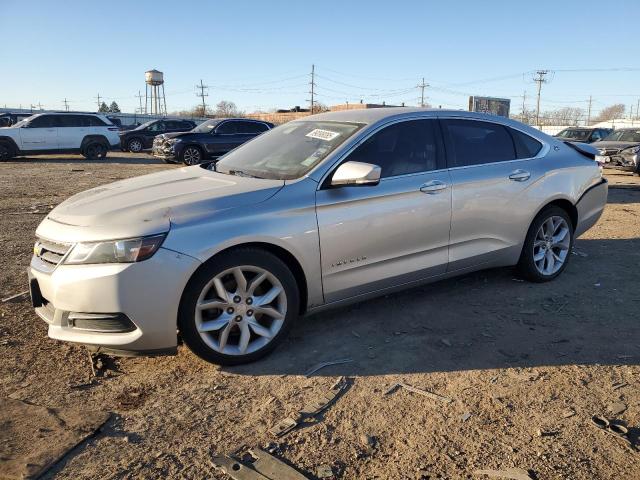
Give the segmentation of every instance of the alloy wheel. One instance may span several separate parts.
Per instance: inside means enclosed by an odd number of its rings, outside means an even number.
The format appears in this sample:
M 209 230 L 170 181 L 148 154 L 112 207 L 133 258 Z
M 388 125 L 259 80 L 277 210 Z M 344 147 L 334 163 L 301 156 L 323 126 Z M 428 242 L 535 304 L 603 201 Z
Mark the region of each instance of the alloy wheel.
M 187 165 L 195 165 L 200 163 L 201 158 L 201 154 L 198 149 L 193 147 L 189 147 L 184 151 L 183 155 L 184 163 Z
M 560 216 L 551 216 L 545 220 L 539 228 L 533 244 L 533 260 L 537 270 L 541 274 L 547 276 L 553 275 L 561 269 L 566 260 L 571 242 L 571 231 L 565 219 Z
M 262 268 L 254 266 L 238 266 L 226 270 L 218 274 L 205 285 L 198 298 L 195 310 L 195 325 L 200 338 L 214 351 L 227 355 L 245 355 L 255 352 L 269 343 L 278 333 L 282 327 L 287 313 L 287 300 L 285 291 L 280 281 L 270 272 Z
M 141 151 L 143 147 L 141 142 L 139 140 L 135 139 L 131 141 L 130 141 L 128 145 L 130 151 L 134 153 L 137 153 Z

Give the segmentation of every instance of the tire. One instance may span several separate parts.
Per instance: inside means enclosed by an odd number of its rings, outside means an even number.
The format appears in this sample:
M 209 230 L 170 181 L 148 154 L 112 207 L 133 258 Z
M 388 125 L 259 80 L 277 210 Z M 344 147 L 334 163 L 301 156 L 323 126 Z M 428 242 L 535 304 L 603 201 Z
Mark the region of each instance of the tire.
M 141 152 L 144 148 L 144 144 L 142 140 L 139 138 L 135 137 L 127 141 L 127 149 L 128 151 L 133 153 L 137 153 Z
M 189 145 L 183 149 L 180 155 L 180 161 L 186 165 L 189 166 L 200 164 L 204 157 L 201 149 L 197 146 Z
M 5 142 L 1 142 L 3 143 L 0 143 L 0 161 L 6 161 L 11 159 L 14 155 L 14 151 L 11 145 Z
M 99 158 L 105 158 L 107 150 L 106 146 L 102 143 L 97 141 L 90 141 L 83 147 L 82 151 L 82 155 L 87 159 L 91 160 L 95 160 Z
M 273 350 L 284 339 L 298 315 L 300 301 L 299 289 L 294 276 L 284 262 L 274 255 L 264 250 L 251 248 L 240 248 L 217 255 L 193 275 L 183 293 L 178 314 L 178 327 L 184 341 L 191 351 L 206 361 L 221 365 L 237 365 L 255 361 Z M 238 270 L 247 283 L 244 290 L 238 280 Z M 201 308 L 208 303 L 208 308 Z M 245 339 L 243 348 L 243 334 Z
M 534 282 L 545 282 L 553 280 L 563 272 L 569 261 L 574 240 L 574 228 L 568 213 L 562 208 L 555 206 L 550 206 L 545 208 L 535 217 L 527 233 L 518 265 L 518 270 L 525 279 Z

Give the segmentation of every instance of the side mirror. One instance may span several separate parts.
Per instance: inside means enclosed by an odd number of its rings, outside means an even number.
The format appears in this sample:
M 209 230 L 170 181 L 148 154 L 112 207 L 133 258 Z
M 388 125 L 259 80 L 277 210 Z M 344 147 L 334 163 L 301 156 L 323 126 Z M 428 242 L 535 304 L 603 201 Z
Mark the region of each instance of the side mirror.
M 333 175 L 331 181 L 331 186 L 355 186 L 376 185 L 380 182 L 381 168 L 377 165 L 360 162 L 350 161 L 340 165 Z

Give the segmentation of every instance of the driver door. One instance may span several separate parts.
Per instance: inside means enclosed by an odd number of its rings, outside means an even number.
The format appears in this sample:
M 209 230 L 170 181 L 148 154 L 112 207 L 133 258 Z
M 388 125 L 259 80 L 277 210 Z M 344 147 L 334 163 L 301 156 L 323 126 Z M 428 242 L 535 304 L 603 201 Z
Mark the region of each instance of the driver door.
M 54 125 L 54 115 L 42 115 L 37 117 L 20 129 L 21 149 L 26 151 L 37 150 L 54 150 L 58 149 L 58 128 Z
M 445 272 L 447 267 L 451 208 L 451 182 L 444 164 L 442 141 L 437 119 L 421 119 L 404 121 L 390 125 L 375 133 L 352 151 L 345 160 L 374 164 L 382 167 L 381 179 L 378 185 L 331 187 L 330 182 L 332 173 L 316 195 L 316 206 L 320 240 L 322 274 L 325 301 L 331 302 L 431 277 Z

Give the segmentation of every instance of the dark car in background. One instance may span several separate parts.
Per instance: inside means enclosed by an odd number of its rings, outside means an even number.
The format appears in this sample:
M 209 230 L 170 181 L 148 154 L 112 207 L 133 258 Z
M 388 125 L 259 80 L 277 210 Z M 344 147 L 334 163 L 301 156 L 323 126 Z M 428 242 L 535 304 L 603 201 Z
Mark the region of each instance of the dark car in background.
M 640 174 L 640 128 L 621 128 L 614 131 L 608 136 L 601 141 L 594 143 L 593 147 L 597 148 L 600 154 L 603 158 L 605 167 L 612 167 L 634 172 Z
M 554 136 L 557 138 L 564 141 L 568 141 L 586 143 L 592 143 L 601 140 L 607 136 L 612 132 L 612 129 L 607 128 L 577 127 L 571 127 L 563 130 Z
M 212 119 L 201 124 L 190 132 L 180 133 L 166 133 L 158 136 L 154 139 L 152 152 L 154 156 L 163 159 L 166 163 L 181 162 L 187 165 L 195 165 L 206 159 L 213 159 L 225 154 L 236 147 L 273 128 L 273 124 L 263 121 L 237 118 L 229 119 Z
M 33 113 L 14 113 L 8 112 L 0 114 L 0 127 L 9 127 L 21 121 L 34 115 Z
M 121 148 L 125 151 L 136 153 L 152 147 L 154 137 L 160 134 L 178 132 L 186 132 L 191 130 L 196 127 L 196 123 L 190 120 L 176 119 L 160 119 L 147 122 L 133 129 L 120 132 Z

